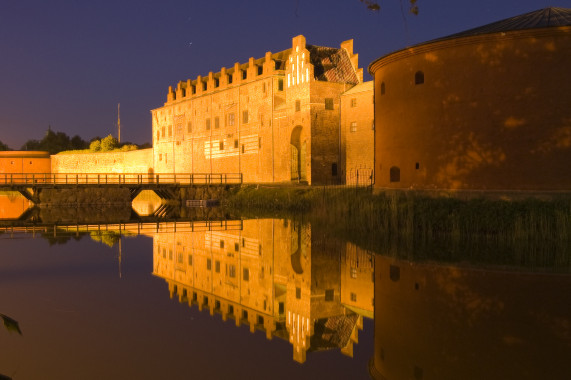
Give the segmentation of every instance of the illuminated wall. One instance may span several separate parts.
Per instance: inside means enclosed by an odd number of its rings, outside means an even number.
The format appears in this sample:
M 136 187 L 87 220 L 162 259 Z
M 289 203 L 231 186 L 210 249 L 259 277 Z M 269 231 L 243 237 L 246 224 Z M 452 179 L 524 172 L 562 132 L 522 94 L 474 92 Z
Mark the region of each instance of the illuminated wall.
M 568 77 L 571 64 L 571 26 L 504 31 L 447 38 L 417 45 L 388 55 L 373 62 L 369 68 L 375 83 L 375 187 L 380 188 L 567 190 L 571 188 L 571 99 Z
M 50 156 L 48 152 L 38 151 L 4 151 L 0 153 L 0 181 L 4 180 L 2 174 L 13 173 L 49 173 L 51 165 Z
M 186 172 L 203 173 L 243 173 L 245 182 L 273 182 L 306 181 L 310 183 L 330 183 L 339 181 L 339 114 L 340 94 L 362 80 L 362 69 L 358 69 L 358 57 L 353 52 L 352 40 L 344 41 L 338 49 L 307 45 L 304 36 L 293 37 L 291 49 L 276 53 L 267 52 L 263 58 L 250 58 L 247 64 L 236 63 L 232 68 L 223 68 L 217 73 L 210 72 L 208 76 L 180 82 L 175 89 L 170 87 L 164 107 L 152 110 L 154 165 L 156 173 Z
M 308 351 L 323 349 L 339 348 L 344 354 L 352 355 L 353 343 L 357 342 L 358 330 L 362 328 L 362 315 L 372 316 L 372 305 L 370 299 L 364 308 L 344 306 L 342 299 L 344 293 L 364 292 L 358 299 L 366 300 L 373 293 L 372 266 L 368 265 L 368 275 L 364 276 L 361 285 L 347 284 L 349 291 L 342 290 L 342 273 L 350 273 L 350 269 L 344 269 L 353 260 L 345 257 L 345 244 L 335 244 L 312 237 L 311 227 L 285 220 L 267 220 L 244 220 L 242 230 L 232 230 L 177 233 L 157 233 L 154 237 L 153 274 L 166 280 L 172 297 L 176 296 L 182 302 L 198 306 L 199 310 L 208 309 L 211 315 L 220 312 L 223 320 L 234 319 L 237 326 L 244 324 L 249 325 L 251 331 L 262 330 L 268 339 L 277 337 L 288 340 L 292 344 L 294 361 L 304 362 Z M 340 339 L 333 342 L 322 336 L 325 326 L 331 331 L 344 330 L 331 335 Z

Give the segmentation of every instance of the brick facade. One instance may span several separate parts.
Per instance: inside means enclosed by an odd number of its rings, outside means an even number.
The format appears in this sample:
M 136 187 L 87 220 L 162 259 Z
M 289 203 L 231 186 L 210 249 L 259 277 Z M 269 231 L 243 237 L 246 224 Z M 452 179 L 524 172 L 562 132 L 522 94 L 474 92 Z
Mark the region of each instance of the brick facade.
M 245 182 L 277 182 L 338 183 L 342 181 L 339 171 L 340 143 L 339 118 L 341 93 L 362 81 L 362 69 L 358 69 L 358 57 L 353 52 L 352 41 L 344 41 L 339 49 L 307 45 L 303 35 L 292 38 L 292 48 L 278 53 L 267 52 L 263 58 L 250 58 L 247 64 L 236 63 L 232 68 L 223 68 L 217 73 L 210 72 L 207 76 L 181 82 L 174 88 L 169 88 L 166 105 L 151 111 L 153 132 L 154 168 L 156 173 L 189 172 L 199 173 L 236 172 L 243 173 Z

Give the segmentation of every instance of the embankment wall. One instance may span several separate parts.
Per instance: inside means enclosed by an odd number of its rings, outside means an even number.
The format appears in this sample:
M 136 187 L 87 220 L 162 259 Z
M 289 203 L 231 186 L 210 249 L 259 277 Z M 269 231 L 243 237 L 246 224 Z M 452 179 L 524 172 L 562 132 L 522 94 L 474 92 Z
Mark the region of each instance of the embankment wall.
M 145 149 L 140 150 L 121 152 L 87 153 L 71 154 L 51 155 L 51 169 L 52 173 L 153 173 L 153 149 Z

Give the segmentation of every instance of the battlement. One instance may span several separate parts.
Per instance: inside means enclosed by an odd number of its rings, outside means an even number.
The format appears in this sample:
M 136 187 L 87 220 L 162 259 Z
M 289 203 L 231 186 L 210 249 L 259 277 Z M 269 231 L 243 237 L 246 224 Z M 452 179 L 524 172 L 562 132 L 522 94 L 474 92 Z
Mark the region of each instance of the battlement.
M 348 40 L 341 43 L 340 48 L 332 48 L 310 45 L 306 45 L 306 40 L 303 34 L 292 38 L 292 47 L 277 53 L 266 52 L 264 57 L 256 59 L 250 57 L 247 63 L 236 63 L 230 68 L 222 67 L 219 72 L 209 72 L 207 76 L 200 75 L 196 78 L 178 82 L 175 88 L 169 86 L 165 105 L 236 86 L 274 75 L 285 76 L 287 71 L 295 67 L 292 58 L 292 52 L 299 53 L 303 51 L 307 52 L 307 57 L 303 56 L 308 64 L 312 64 L 316 69 L 312 74 L 312 80 L 348 82 L 354 84 L 362 82 L 363 78 L 363 69 L 358 67 L 358 54 L 353 54 L 353 40 Z M 343 75 L 321 75 L 323 72 L 340 71 Z M 342 56 L 341 58 L 331 59 L 332 55 Z M 333 61 L 341 64 L 333 66 Z M 348 57 L 343 57 L 345 51 Z

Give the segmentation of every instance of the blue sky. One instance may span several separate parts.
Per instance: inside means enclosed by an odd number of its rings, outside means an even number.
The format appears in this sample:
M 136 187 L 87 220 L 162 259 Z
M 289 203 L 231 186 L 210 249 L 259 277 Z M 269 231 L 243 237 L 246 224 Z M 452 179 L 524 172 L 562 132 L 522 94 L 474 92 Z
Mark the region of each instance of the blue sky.
M 120 1 L 54 0 L 50 1 L 0 0 L 0 140 L 17 150 L 29 138 L 41 139 L 48 126 L 71 135 L 78 134 L 85 139 L 116 133 L 117 103 L 121 103 L 122 140 L 142 143 L 151 141 L 151 125 L 150 110 L 163 105 L 168 87 L 180 81 L 218 71 L 223 67 L 230 67 L 236 62 L 247 62 L 249 57 L 262 58 L 266 51 L 276 52 L 290 47 L 292 37 L 302 33 L 310 44 L 337 47 L 343 40 L 354 39 L 354 48 L 365 71 L 370 62 L 381 56 L 404 47 L 549 6 L 571 8 L 571 0 L 560 0 L 557 4 L 539 0 L 485 0 L 471 1 L 417 0 L 421 12 L 416 16 L 407 13 L 407 0 L 403 0 L 404 17 L 398 0 L 380 0 L 381 12 L 371 12 L 358 0 L 287 0 L 283 1 L 261 0 L 228 1 L 154 0 Z

